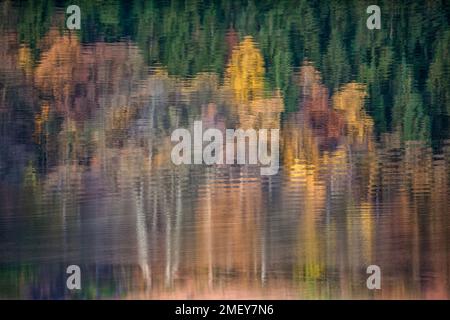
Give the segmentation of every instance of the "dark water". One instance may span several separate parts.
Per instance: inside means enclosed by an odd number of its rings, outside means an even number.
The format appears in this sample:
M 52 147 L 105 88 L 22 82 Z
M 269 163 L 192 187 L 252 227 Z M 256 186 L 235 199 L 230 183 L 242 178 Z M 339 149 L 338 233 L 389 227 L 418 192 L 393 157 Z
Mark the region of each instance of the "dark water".
M 97 6 L 88 1 L 80 1 L 82 23 L 79 32 L 65 29 L 65 1 L 0 2 L 0 298 L 386 298 L 450 298 L 450 138 L 449 129 L 450 101 L 450 37 L 448 1 L 408 2 L 381 2 L 382 30 L 368 30 L 366 8 L 371 3 L 362 1 L 295 1 L 119 2 L 113 1 Z M 190 127 L 196 119 L 214 128 L 280 128 L 280 171 L 274 176 L 261 176 L 257 165 L 173 165 L 170 156 L 173 145 L 169 138 L 174 129 Z M 78 264 L 82 271 L 82 291 L 68 291 L 65 286 L 67 265 Z M 381 290 L 366 289 L 366 267 L 378 264 L 382 273 Z

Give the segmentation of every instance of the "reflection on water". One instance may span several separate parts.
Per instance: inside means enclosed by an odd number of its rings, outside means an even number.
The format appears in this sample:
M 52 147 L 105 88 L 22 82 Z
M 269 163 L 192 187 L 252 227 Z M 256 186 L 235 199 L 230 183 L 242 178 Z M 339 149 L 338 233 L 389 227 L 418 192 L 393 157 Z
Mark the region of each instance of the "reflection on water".
M 63 31 L 64 10 L 43 1 L 21 4 L 1 3 L 0 49 L 0 298 L 441 298 L 450 298 L 450 222 L 449 218 L 450 174 L 450 138 L 448 132 L 450 69 L 447 54 L 450 46 L 449 7 L 385 4 L 390 10 L 390 27 L 371 35 L 365 28 L 365 4 L 324 3 L 317 5 L 307 1 L 266 5 L 213 2 L 208 6 L 189 0 L 185 5 L 114 1 L 100 9 L 81 4 L 85 18 L 80 33 Z M 280 172 L 275 176 L 261 176 L 259 168 L 251 165 L 174 166 L 170 159 L 170 133 L 177 128 L 190 126 L 198 119 L 208 128 L 280 128 Z M 72 263 L 82 266 L 82 291 L 72 293 L 65 289 L 66 267 Z M 382 269 L 382 290 L 371 291 L 366 288 L 366 268 L 373 263 Z M 34 10 L 43 10 L 38 20 Z

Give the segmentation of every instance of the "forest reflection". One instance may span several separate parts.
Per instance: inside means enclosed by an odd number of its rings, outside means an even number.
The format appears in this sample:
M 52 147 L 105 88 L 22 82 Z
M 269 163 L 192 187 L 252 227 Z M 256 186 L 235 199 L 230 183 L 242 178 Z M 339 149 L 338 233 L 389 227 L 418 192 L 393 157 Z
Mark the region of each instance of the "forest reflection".
M 194 69 L 190 51 L 161 49 L 161 58 L 156 60 L 153 46 L 162 45 L 138 33 L 145 17 L 137 18 L 138 34 L 124 38 L 110 26 L 94 41 L 86 34 L 61 31 L 65 12 L 56 9 L 38 30 L 43 33 L 34 39 L 23 39 L 19 9 L 9 2 L 1 3 L 0 57 L 0 152 L 0 298 L 389 298 L 449 298 L 450 256 L 449 242 L 450 148 L 447 121 L 450 99 L 444 92 L 450 70 L 444 52 L 449 49 L 448 12 L 444 17 L 426 79 L 417 84 L 417 70 L 403 58 L 394 59 L 392 46 L 376 47 L 385 60 L 361 65 L 360 76 L 353 76 L 351 70 L 334 70 L 338 65 L 345 69 L 351 62 L 339 64 L 341 41 L 333 31 L 325 53 L 309 30 L 315 26 L 315 9 L 307 0 L 300 3 L 311 23 L 302 29 L 302 37 L 311 37 L 309 42 L 287 44 L 275 9 L 266 14 L 275 25 L 268 38 L 247 31 L 236 18 L 234 26 L 223 28 L 221 56 L 212 51 L 210 59 L 221 66 L 186 73 L 180 63 Z M 261 176 L 257 165 L 174 166 L 170 159 L 172 130 L 190 126 L 198 119 L 209 128 L 280 128 L 280 172 L 274 176 Z M 84 289 L 76 294 L 65 289 L 65 266 L 72 264 L 82 266 Z M 366 290 L 366 266 L 376 263 L 383 271 L 382 291 Z M 297 46 L 304 54 L 291 59 L 274 49 Z M 164 7 L 166 24 L 172 23 L 176 12 L 182 22 L 187 13 Z M 209 29 L 207 20 L 197 31 L 199 39 L 217 47 L 219 39 L 201 39 Z M 380 98 L 380 93 L 388 87 L 394 88 L 393 96 Z M 441 9 L 430 5 L 430 18 Z M 174 33 L 164 34 L 176 40 L 182 29 Z M 336 14 L 344 14 L 345 8 L 338 8 Z M 427 110 L 425 96 L 433 107 Z M 395 80 L 387 84 L 395 69 Z M 262 31 L 272 24 L 262 23 Z M 359 60 L 356 54 L 346 58 Z M 156 14 L 150 9 L 143 14 Z

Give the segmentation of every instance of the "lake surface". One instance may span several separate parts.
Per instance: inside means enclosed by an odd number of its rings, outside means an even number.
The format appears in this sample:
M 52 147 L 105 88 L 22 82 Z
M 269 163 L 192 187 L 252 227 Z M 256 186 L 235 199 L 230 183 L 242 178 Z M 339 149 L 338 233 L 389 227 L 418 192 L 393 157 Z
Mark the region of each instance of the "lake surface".
M 16 3 L 0 0 L 0 298 L 48 299 L 93 298 L 160 298 L 389 299 L 448 299 L 450 295 L 450 26 L 450 5 L 444 1 L 419 3 L 380 1 L 382 30 L 368 30 L 366 7 L 372 3 L 361 1 L 299 1 L 184 1 L 126 2 L 113 1 L 97 6 L 81 0 L 81 30 L 66 30 L 65 1 L 38 1 Z M 173 165 L 171 133 L 178 128 L 189 128 L 200 119 L 206 128 L 280 129 L 280 169 L 276 175 L 262 176 L 258 165 Z M 66 289 L 66 267 L 73 264 L 81 266 L 82 290 Z M 368 265 L 378 265 L 381 270 L 381 290 L 369 290 L 366 285 Z

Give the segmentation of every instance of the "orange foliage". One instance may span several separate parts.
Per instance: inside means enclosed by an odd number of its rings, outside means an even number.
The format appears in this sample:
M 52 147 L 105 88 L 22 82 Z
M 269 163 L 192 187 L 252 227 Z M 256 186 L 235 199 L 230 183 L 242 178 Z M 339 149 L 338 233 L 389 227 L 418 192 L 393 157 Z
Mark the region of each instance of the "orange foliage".
M 364 102 L 367 95 L 365 85 L 353 82 L 344 86 L 337 92 L 333 95 L 333 106 L 335 110 L 339 110 L 341 114 L 343 114 L 346 123 L 347 133 L 356 137 L 358 141 L 372 133 L 373 125 L 373 121 L 366 113 L 364 109 Z
M 320 136 L 323 140 L 322 142 L 323 146 L 329 147 L 335 145 L 343 132 L 343 118 L 335 111 L 330 106 L 328 89 L 322 84 L 320 75 L 314 67 L 306 62 L 300 69 L 300 77 L 301 97 L 302 109 L 306 118 L 304 119 L 311 128 L 316 136 Z

